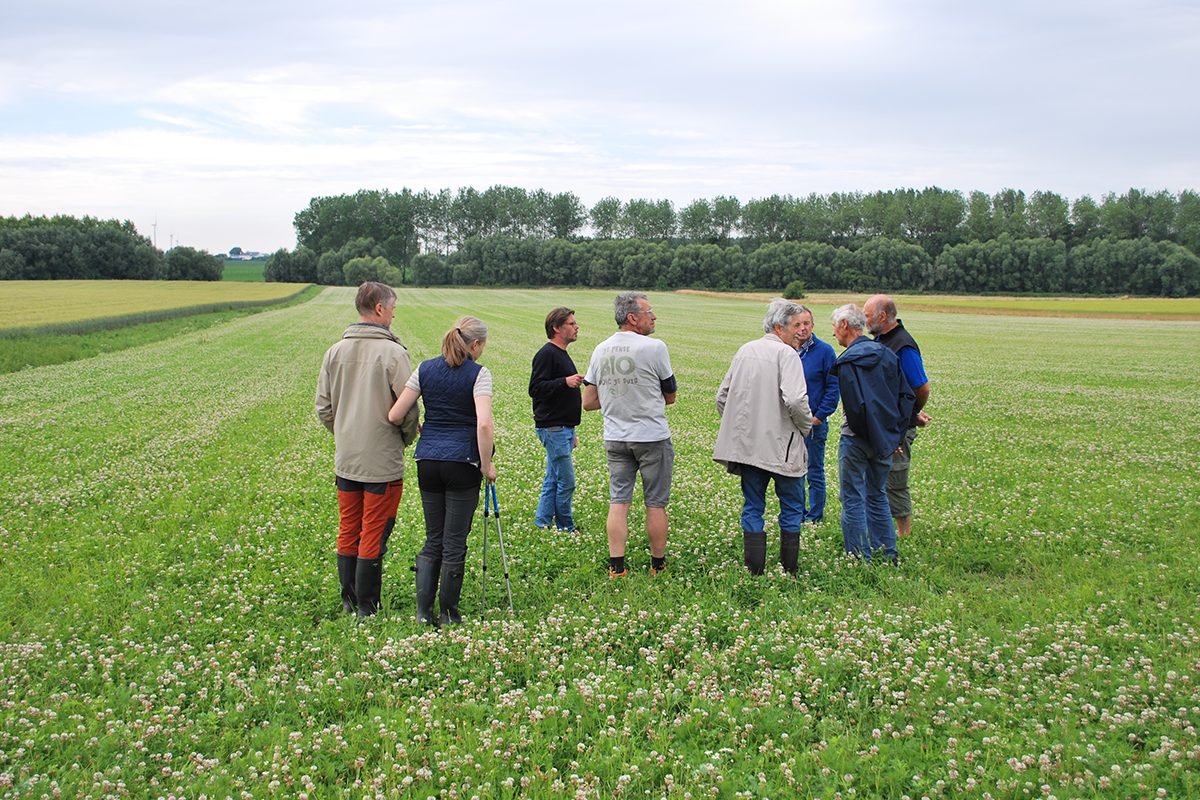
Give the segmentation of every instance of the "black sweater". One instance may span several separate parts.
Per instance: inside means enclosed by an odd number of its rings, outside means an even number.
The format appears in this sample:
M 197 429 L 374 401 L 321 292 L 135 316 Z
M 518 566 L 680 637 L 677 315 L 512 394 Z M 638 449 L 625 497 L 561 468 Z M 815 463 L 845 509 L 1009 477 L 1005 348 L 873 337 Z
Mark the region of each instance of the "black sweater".
M 581 389 L 568 387 L 564 378 L 578 373 L 576 367 L 566 350 L 548 341 L 533 357 L 528 393 L 533 399 L 532 404 L 536 427 L 542 428 L 559 426 L 576 427 L 581 423 Z

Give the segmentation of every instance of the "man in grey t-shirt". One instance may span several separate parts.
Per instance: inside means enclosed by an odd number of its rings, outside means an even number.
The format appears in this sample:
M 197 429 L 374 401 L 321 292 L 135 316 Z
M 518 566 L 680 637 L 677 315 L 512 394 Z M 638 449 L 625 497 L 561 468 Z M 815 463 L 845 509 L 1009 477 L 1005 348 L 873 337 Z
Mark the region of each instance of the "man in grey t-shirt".
M 606 522 L 610 556 L 610 577 L 626 576 L 624 557 L 628 534 L 628 514 L 638 472 L 642 476 L 647 531 L 652 557 L 651 576 L 665 569 L 665 552 L 668 527 L 667 512 L 674 455 L 664 408 L 676 401 L 677 386 L 665 343 L 649 337 L 654 331 L 656 316 L 645 294 L 625 291 L 614 300 L 614 316 L 619 330 L 594 349 L 585 379 L 582 408 L 589 411 L 601 410 L 603 416 L 605 448 L 610 474 L 610 508 Z

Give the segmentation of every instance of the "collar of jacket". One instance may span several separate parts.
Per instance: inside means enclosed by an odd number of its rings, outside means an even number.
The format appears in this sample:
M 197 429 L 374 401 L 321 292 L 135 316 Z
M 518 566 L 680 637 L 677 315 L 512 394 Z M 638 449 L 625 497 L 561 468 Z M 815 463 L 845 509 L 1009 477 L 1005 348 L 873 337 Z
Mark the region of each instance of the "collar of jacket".
M 391 328 L 375 323 L 361 322 L 357 322 L 349 325 L 343 334 L 343 338 L 381 338 L 388 339 L 399 344 L 399 340 L 390 329 Z

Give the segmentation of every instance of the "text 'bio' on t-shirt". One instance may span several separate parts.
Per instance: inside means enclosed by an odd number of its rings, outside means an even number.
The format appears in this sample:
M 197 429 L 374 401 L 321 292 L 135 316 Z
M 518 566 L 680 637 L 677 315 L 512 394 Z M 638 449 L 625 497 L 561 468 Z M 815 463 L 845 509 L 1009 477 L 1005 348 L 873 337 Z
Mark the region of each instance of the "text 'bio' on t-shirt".
M 667 347 L 662 341 L 630 331 L 618 331 L 595 348 L 585 377 L 588 382 L 597 386 L 604 423 L 604 439 L 611 441 L 634 442 L 655 442 L 670 438 L 670 430 L 665 416 L 664 383 L 674 378 Z

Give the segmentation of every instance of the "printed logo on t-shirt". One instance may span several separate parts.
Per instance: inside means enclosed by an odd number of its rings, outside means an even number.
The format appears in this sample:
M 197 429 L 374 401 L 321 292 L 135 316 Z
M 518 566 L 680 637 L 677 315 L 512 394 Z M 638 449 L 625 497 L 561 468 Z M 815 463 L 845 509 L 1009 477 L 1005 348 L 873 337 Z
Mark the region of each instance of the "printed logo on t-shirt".
M 636 364 L 633 358 L 629 353 L 631 348 L 627 346 L 612 346 L 598 360 L 596 364 L 597 385 L 605 388 L 610 395 L 615 397 L 623 395 L 628 392 L 630 386 L 637 385 Z

